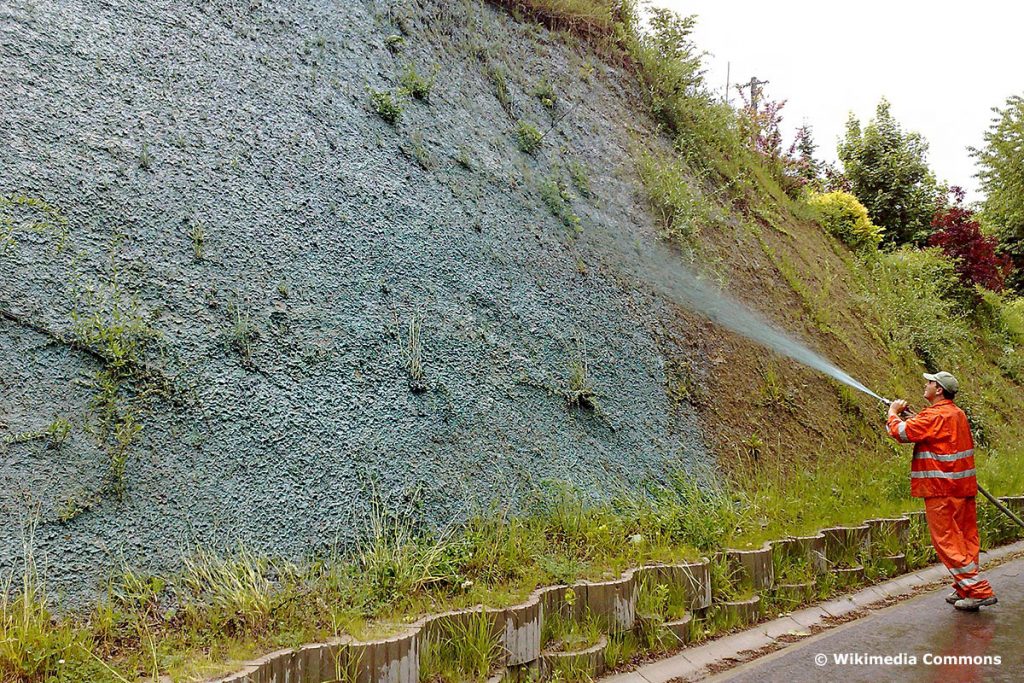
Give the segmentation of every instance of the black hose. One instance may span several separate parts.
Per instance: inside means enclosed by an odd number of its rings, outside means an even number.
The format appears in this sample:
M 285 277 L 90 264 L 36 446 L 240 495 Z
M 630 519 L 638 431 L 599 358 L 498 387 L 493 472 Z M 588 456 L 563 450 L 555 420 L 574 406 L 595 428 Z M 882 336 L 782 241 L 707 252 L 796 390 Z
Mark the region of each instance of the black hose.
M 1024 528 L 1024 521 L 1014 513 L 1006 507 L 998 500 L 994 497 L 979 484 L 977 486 L 979 492 L 983 494 L 990 502 L 1017 524 L 1023 528 Z

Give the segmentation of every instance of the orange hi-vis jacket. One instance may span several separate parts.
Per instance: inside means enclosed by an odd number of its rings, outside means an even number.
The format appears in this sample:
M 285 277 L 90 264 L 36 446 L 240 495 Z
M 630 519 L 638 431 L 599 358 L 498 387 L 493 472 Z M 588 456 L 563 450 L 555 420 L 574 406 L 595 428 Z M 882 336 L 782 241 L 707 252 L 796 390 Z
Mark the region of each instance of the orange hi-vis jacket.
M 977 493 L 977 486 L 974 456 L 974 446 L 969 424 L 965 413 L 949 399 L 939 401 L 904 421 L 895 416 L 888 418 L 888 432 L 900 443 L 915 443 L 911 468 L 911 496 L 924 498 L 939 496 L 960 497 L 974 497 Z

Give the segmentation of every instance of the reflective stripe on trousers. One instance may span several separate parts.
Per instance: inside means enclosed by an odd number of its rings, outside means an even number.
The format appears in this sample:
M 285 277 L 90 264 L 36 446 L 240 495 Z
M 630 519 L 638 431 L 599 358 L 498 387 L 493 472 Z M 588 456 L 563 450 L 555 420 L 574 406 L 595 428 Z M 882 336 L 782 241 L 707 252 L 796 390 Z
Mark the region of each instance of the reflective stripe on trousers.
M 977 525 L 975 497 L 925 497 L 925 512 L 933 544 L 937 554 L 952 576 L 956 592 L 962 597 L 985 598 L 994 595 L 989 582 L 979 576 L 978 565 L 980 546 Z

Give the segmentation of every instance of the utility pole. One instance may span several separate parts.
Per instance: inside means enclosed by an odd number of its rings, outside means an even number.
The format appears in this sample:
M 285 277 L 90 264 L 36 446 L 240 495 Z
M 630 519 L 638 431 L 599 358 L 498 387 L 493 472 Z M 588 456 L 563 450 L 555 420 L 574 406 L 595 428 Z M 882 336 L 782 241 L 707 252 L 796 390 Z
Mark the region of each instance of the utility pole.
M 756 113 L 762 92 L 762 86 L 767 84 L 770 82 L 758 80 L 756 76 L 752 76 L 750 81 L 748 83 L 741 85 L 737 85 L 737 88 L 742 91 L 743 89 L 750 88 L 750 106 Z
M 730 75 L 731 69 L 731 62 L 727 62 L 727 72 L 726 85 L 724 93 L 724 99 L 726 104 L 731 104 L 729 94 L 731 83 Z

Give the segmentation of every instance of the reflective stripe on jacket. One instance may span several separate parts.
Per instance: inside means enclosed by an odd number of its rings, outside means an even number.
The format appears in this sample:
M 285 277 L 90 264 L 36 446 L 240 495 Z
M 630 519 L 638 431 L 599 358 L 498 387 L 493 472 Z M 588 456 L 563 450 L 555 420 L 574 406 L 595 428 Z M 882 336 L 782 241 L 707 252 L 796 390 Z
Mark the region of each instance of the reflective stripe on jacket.
M 942 400 L 906 420 L 893 416 L 888 419 L 888 431 L 893 438 L 902 443 L 915 443 L 911 468 L 911 495 L 922 498 L 936 496 L 969 497 L 977 494 L 973 444 L 969 423 L 964 412 L 950 400 Z

